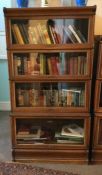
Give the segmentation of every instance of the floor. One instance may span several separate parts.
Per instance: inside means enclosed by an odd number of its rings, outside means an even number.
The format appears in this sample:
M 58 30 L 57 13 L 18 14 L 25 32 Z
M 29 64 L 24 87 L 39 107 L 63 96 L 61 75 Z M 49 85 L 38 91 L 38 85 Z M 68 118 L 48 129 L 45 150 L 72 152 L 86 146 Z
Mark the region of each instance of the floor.
M 9 112 L 0 112 L 0 160 L 3 161 L 12 161 L 11 149 L 11 145 L 10 128 L 10 121 Z M 51 168 L 53 169 L 66 171 L 75 173 L 79 173 L 81 175 L 102 175 L 102 165 L 81 165 L 65 164 L 58 164 L 42 163 L 34 163 L 34 165 L 42 167 Z
M 11 147 L 10 132 L 10 121 L 9 112 L 0 112 L 0 160 L 12 160 L 11 153 Z

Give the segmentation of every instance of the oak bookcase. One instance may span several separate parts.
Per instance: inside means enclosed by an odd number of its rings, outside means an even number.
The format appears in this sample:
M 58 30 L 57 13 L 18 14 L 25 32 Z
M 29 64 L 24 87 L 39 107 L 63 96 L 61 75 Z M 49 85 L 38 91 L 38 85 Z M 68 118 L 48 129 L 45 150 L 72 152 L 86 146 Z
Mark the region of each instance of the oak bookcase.
M 92 161 L 95 163 L 102 163 L 102 36 L 98 36 L 97 39 L 98 37 L 97 46 L 98 44 L 97 48 L 96 52 L 97 52 L 96 56 L 97 62 L 97 70 L 96 74 L 95 89 L 94 107 L 94 125 L 93 142 L 93 146 L 92 157 Z
M 31 162 L 37 161 L 54 162 L 68 162 L 83 163 L 88 162 L 90 131 L 90 106 L 91 86 L 93 62 L 94 34 L 94 23 L 96 6 L 88 6 L 86 7 L 62 7 L 28 8 L 16 9 L 18 8 L 4 8 L 6 31 L 7 47 L 9 74 L 11 105 L 11 115 L 10 113 L 11 120 L 12 142 L 12 153 L 14 161 Z

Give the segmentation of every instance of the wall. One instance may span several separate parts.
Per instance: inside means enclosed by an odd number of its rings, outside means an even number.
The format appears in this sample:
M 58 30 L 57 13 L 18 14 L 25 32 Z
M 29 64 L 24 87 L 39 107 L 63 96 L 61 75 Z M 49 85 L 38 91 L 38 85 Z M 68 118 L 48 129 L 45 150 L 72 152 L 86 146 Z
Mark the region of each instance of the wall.
M 6 48 L 5 33 L 4 17 L 3 12 L 3 7 L 11 7 L 11 0 L 7 0 L 3 1 L 0 1 L 0 16 L 1 14 L 0 19 L 0 110 L 10 110 L 10 102 L 9 89 L 8 74 L 7 58 Z
M 4 23 L 3 12 L 2 8 L 5 7 L 11 7 L 11 5 L 11 3 L 13 7 L 15 7 L 15 1 L 12 0 L 12 3 L 11 2 L 11 0 L 6 0 L 4 1 L 0 1 L 0 9 L 1 19 L 0 21 L 3 21 L 1 22 L 0 23 L 0 43 L 2 43 L 0 46 L 0 110 L 10 110 L 10 101 L 9 90 L 8 73 L 7 60 L 6 51 L 5 36 Z M 102 0 L 88 0 L 87 5 L 97 5 L 96 15 L 95 26 L 95 34 L 102 35 Z M 30 0 L 31 5 L 33 5 L 33 0 Z M 74 3 L 74 0 L 73 1 Z M 55 1 L 54 2 L 55 4 Z
M 95 24 L 95 34 L 100 35 L 102 35 L 102 0 L 88 0 L 87 6 L 88 5 L 97 5 L 96 13 Z
M 9 86 L 8 77 L 8 73 L 7 60 L 5 59 L 1 59 L 0 62 L 0 110 L 9 110 L 10 109 L 10 105 L 9 98 L 10 100 L 9 93 Z

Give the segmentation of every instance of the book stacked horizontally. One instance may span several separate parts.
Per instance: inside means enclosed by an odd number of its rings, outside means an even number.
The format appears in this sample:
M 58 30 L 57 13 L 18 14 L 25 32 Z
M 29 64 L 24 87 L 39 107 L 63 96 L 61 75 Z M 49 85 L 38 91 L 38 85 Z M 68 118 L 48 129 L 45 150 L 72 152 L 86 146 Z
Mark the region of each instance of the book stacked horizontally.
M 63 143 L 82 144 L 84 141 L 84 129 L 78 125 L 74 123 L 75 124 L 64 125 L 61 130 L 61 132 L 59 132 L 55 133 L 55 138 L 57 139 L 57 143 L 62 143 L 63 145 Z

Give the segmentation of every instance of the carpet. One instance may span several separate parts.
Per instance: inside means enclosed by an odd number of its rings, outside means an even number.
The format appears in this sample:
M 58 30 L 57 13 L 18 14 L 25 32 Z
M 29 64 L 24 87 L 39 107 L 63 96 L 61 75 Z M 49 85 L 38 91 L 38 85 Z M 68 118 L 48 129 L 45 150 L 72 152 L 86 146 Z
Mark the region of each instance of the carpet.
M 0 162 L 0 175 L 78 175 L 80 174 L 75 174 L 72 172 L 67 172 L 56 170 L 43 168 L 35 166 L 28 164 L 21 163 L 7 162 Z

